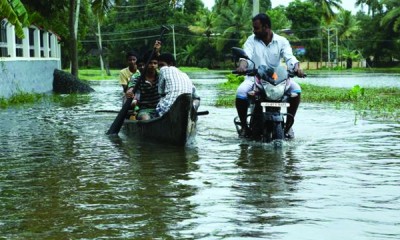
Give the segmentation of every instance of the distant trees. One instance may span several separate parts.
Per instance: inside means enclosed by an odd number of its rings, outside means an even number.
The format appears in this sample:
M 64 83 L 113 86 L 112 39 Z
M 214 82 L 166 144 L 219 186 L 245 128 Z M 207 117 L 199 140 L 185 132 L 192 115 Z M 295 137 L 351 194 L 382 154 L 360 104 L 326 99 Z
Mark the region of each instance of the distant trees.
M 164 37 L 162 51 L 176 52 L 178 64 L 212 67 L 216 67 L 230 57 L 231 46 L 241 46 L 252 31 L 251 21 L 252 15 L 252 0 L 217 0 L 212 10 L 206 9 L 200 0 L 185 1 L 181 0 L 160 0 L 156 2 L 148 0 L 60 0 L 56 1 L 44 0 L 40 1 L 20 0 L 0 0 L 2 12 L 16 28 L 18 36 L 22 38 L 21 27 L 33 23 L 55 32 L 62 38 L 62 47 L 63 67 L 71 67 L 71 73 L 77 74 L 78 66 L 90 67 L 99 65 L 98 60 L 92 61 L 94 52 L 104 57 L 105 48 L 111 67 L 123 67 L 125 51 L 134 50 L 142 55 L 151 48 L 159 33 L 161 25 L 168 25 L 172 29 Z M 369 9 L 354 15 L 349 11 L 341 10 L 341 0 L 293 0 L 287 7 L 281 6 L 271 10 L 271 1 L 261 1 L 261 11 L 269 14 L 272 20 L 273 30 L 289 39 L 293 46 L 306 47 L 305 55 L 298 56 L 303 60 L 326 61 L 332 52 L 327 51 L 328 46 L 333 49 L 334 39 L 338 38 L 338 51 L 334 57 L 359 55 L 365 57 L 371 56 L 375 62 L 393 62 L 400 57 L 400 0 L 357 0 L 355 4 Z M 35 13 L 39 13 L 41 17 L 31 21 L 27 18 Z M 78 34 L 74 33 L 75 22 L 79 19 Z M 77 3 L 80 3 L 80 14 L 76 17 Z

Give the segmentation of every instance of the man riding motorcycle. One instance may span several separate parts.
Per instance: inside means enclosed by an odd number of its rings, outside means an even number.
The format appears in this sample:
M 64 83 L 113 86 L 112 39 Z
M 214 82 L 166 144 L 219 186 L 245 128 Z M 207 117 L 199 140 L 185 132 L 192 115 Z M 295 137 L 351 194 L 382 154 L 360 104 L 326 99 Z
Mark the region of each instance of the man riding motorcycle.
M 282 58 L 284 59 L 289 70 L 294 72 L 299 77 L 304 77 L 304 73 L 300 66 L 299 62 L 293 54 L 292 49 L 287 39 L 275 33 L 271 30 L 271 21 L 268 15 L 261 13 L 252 18 L 253 26 L 253 34 L 249 36 L 244 45 L 244 50 L 251 60 L 258 66 L 264 65 L 269 68 L 275 68 L 279 66 Z M 239 137 L 248 137 L 250 131 L 249 130 L 246 123 L 247 111 L 249 104 L 247 93 L 252 90 L 254 83 L 254 78 L 247 76 L 238 88 L 235 103 L 239 118 L 241 123 L 242 129 Z M 288 91 L 293 96 L 289 100 L 290 106 L 287 110 L 288 116 L 285 128 L 285 134 L 287 138 L 292 138 L 291 132 L 291 128 L 294 122 L 294 117 L 300 102 L 301 87 L 296 83 L 292 79 Z M 240 59 L 239 65 L 236 71 L 239 73 L 244 73 L 248 67 L 252 67 L 252 62 L 244 59 Z

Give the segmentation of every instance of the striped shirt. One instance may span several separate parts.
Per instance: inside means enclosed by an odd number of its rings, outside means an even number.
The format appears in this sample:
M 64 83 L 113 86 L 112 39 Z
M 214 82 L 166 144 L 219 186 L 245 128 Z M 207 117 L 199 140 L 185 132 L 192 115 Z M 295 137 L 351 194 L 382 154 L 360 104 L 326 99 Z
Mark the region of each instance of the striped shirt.
M 147 80 L 145 82 L 141 82 L 141 83 L 138 89 L 139 94 L 136 94 L 136 96 L 139 95 L 138 100 L 140 109 L 155 109 L 160 99 L 160 95 L 158 92 L 159 76 L 160 75 L 156 74 L 156 80 L 154 84 Z M 133 78 L 131 80 L 128 86 L 130 87 L 134 87 L 140 79 L 140 75 L 139 77 Z
M 158 115 L 161 116 L 167 112 L 175 101 L 178 96 L 182 94 L 188 93 L 192 93 L 194 87 L 190 79 L 187 74 L 181 71 L 177 68 L 173 66 L 165 66 L 160 69 L 159 86 L 159 94 L 162 96 L 156 108 Z

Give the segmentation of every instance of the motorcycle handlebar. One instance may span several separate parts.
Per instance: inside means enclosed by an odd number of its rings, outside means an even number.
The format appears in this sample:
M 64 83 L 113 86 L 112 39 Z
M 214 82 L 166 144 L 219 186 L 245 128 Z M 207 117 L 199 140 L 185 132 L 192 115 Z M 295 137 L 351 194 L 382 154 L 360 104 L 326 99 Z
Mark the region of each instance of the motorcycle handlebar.
M 298 76 L 298 74 L 294 72 L 290 71 L 288 71 L 288 75 L 290 78 L 297 77 L 303 78 L 307 77 L 307 74 L 305 73 L 304 72 L 302 77 Z
M 258 71 L 253 69 L 249 69 L 244 72 L 238 72 L 237 70 L 233 70 L 232 73 L 232 74 L 243 75 L 251 76 L 255 76 L 257 72 Z
M 232 73 L 233 74 L 241 75 L 254 76 L 257 74 L 257 70 L 251 69 L 250 69 L 243 72 L 238 72 L 237 70 L 233 70 Z M 295 77 L 299 77 L 297 73 L 290 71 L 288 71 L 288 76 L 291 78 Z M 308 76 L 307 75 L 305 72 L 302 77 L 304 78 Z

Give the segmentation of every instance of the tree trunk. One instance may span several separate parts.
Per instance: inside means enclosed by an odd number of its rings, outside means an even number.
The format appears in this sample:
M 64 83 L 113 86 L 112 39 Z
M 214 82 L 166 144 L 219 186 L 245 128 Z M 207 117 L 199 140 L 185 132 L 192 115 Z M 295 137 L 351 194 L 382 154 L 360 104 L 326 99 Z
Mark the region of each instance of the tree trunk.
M 349 56 L 346 60 L 347 63 L 346 64 L 347 67 L 345 68 L 350 69 L 352 68 L 352 60 Z
M 75 32 L 75 21 L 78 21 L 78 16 L 76 16 L 76 0 L 70 0 L 69 25 L 70 35 L 70 47 L 69 51 L 71 64 L 71 74 L 75 76 L 76 77 L 78 77 L 78 64 L 77 43 L 77 38 Z
M 103 54 L 102 41 L 101 34 L 100 21 L 98 16 L 97 19 L 98 41 L 99 56 L 100 60 L 101 73 L 103 76 L 104 67 Z

